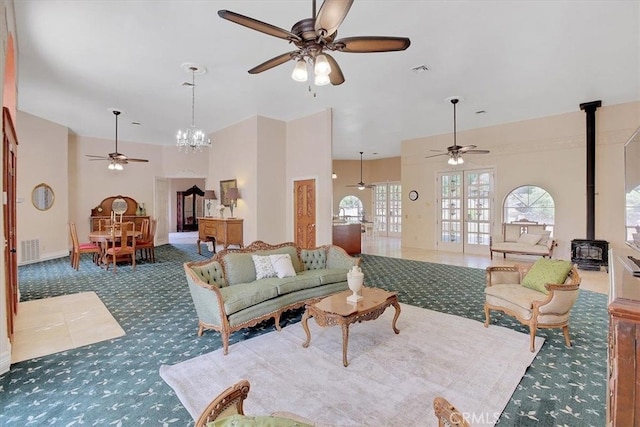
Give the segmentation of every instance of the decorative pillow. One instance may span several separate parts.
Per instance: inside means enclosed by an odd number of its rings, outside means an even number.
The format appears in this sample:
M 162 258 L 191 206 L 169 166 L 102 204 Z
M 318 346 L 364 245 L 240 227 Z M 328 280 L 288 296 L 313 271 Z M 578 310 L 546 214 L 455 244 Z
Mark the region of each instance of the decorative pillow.
M 530 234 L 535 235 L 540 235 L 540 239 L 537 243 L 537 244 L 542 245 L 547 245 L 551 232 L 550 230 L 544 230 L 542 231 L 536 231 L 530 232 Z
M 252 255 L 253 260 L 256 272 L 256 280 L 267 278 L 276 277 L 277 275 L 272 265 L 270 257 L 268 256 Z
M 538 243 L 541 238 L 541 235 L 535 234 L 533 234 L 523 233 L 519 238 L 517 242 L 518 243 L 520 244 L 535 245 Z
M 535 262 L 523 279 L 522 284 L 525 287 L 547 294 L 548 292 L 544 285 L 548 283 L 555 284 L 564 284 L 572 265 L 570 261 L 541 258 Z
M 291 257 L 289 254 L 276 254 L 272 255 L 269 255 L 273 268 L 278 278 L 291 277 L 295 277 L 296 273 L 292 264 Z

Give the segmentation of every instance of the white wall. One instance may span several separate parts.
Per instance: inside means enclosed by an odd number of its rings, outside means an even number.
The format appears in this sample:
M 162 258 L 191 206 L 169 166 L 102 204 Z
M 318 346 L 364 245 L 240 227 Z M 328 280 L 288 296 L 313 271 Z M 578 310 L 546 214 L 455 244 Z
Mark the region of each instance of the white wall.
M 68 128 L 23 112 L 19 110 L 15 124 L 19 142 L 19 149 L 17 175 L 17 215 L 18 261 L 20 265 L 22 258 L 20 247 L 20 241 L 35 239 L 40 240 L 40 259 L 44 260 L 68 255 L 70 242 L 67 224 L 69 216 L 69 175 L 67 142 L 68 138 Z M 34 187 L 42 183 L 48 184 L 54 192 L 54 202 L 51 208 L 45 211 L 36 210 L 31 198 Z
M 257 215 L 257 231 L 256 238 L 272 244 L 282 243 L 285 239 L 286 233 L 286 223 L 284 219 L 287 211 L 286 198 L 286 123 L 284 122 L 263 117 L 258 117 L 257 164 L 257 198 L 255 211 Z
M 332 169 L 332 109 L 327 109 L 314 115 L 291 121 L 287 123 L 287 147 L 286 154 L 287 176 L 287 203 L 288 209 L 286 214 L 287 234 L 287 240 L 291 241 L 294 237 L 293 222 L 293 181 L 308 179 L 316 179 L 316 245 L 332 244 L 332 199 L 333 185 L 331 177 Z
M 554 233 L 559 245 L 555 253 L 560 258 L 570 258 L 570 240 L 586 237 L 586 173 L 585 112 L 579 111 L 576 103 L 576 112 L 467 131 L 458 133 L 459 145 L 473 144 L 492 151 L 487 155 L 466 155 L 463 169 L 495 167 L 496 174 L 494 230 L 501 223 L 503 198 L 514 188 L 529 184 L 543 187 L 553 196 L 556 207 Z M 596 113 L 597 148 L 596 153 L 596 238 L 607 240 L 614 246 L 622 246 L 624 238 L 624 200 L 623 145 L 640 123 L 640 102 L 601 107 Z M 430 249 L 436 249 L 436 196 L 435 177 L 437 172 L 454 169 L 446 164 L 446 156 L 424 159 L 430 149 L 443 148 L 451 144 L 451 134 L 404 141 L 402 145 L 403 223 L 402 246 Z M 406 194 L 409 189 L 417 189 L 421 195 L 417 202 L 409 202 Z

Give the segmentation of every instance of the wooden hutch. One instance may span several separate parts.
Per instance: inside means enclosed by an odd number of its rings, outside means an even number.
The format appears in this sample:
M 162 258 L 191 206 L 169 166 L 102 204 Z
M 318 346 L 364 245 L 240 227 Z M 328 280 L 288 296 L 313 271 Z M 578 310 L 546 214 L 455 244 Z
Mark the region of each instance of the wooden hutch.
M 640 258 L 640 252 L 629 249 L 617 249 L 610 251 L 609 270 L 610 284 L 608 309 L 609 313 L 608 376 L 607 387 L 607 408 L 606 427 L 617 427 L 640 426 L 640 277 L 633 276 L 633 271 L 640 271 L 640 266 L 635 265 L 628 257 Z
M 117 208 L 121 204 L 123 209 L 126 203 L 126 208 L 122 214 L 122 221 L 127 222 L 132 220 L 135 224 L 135 228 L 139 230 L 143 219 L 149 219 L 149 216 L 145 215 L 138 215 L 138 204 L 133 198 L 126 196 L 119 195 L 108 197 L 101 201 L 100 204 L 91 210 L 90 223 L 90 230 L 95 231 L 99 229 L 99 220 L 110 220 L 113 211 L 117 213 L 117 219 L 120 220 L 120 215 L 121 209 Z M 116 208 L 114 211 L 113 202 L 116 201 Z

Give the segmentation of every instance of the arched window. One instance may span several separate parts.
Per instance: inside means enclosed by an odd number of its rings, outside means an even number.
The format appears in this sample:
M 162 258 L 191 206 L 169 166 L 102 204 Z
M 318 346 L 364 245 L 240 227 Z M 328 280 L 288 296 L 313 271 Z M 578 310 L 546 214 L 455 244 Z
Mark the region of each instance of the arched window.
M 548 225 L 547 229 L 552 230 L 555 218 L 555 206 L 553 198 L 547 191 L 540 187 L 529 185 L 514 188 L 506 197 L 503 205 L 504 215 L 504 222 L 510 222 L 524 219 Z
M 626 194 L 626 241 L 632 241 L 638 244 L 640 236 L 640 184 Z M 636 233 L 636 237 L 632 235 Z
M 348 195 L 341 200 L 339 204 L 339 217 L 349 222 L 358 222 L 362 219 L 363 211 L 363 205 L 361 200 L 357 196 Z

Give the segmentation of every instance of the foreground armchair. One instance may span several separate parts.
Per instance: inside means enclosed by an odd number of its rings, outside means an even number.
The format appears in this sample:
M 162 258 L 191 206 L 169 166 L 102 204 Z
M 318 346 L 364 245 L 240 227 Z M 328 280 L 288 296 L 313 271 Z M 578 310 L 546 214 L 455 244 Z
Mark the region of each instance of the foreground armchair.
M 250 383 L 246 380 L 241 380 L 218 395 L 205 409 L 195 423 L 195 427 L 206 427 L 207 424 L 221 418 L 237 414 L 244 415 L 243 408 L 243 401 L 247 398 L 250 388 Z
M 571 310 L 578 296 L 581 279 L 575 266 L 567 261 L 540 259 L 534 265 L 492 266 L 486 268 L 486 281 L 484 310 L 486 319 L 484 327 L 488 327 L 490 323 L 490 310 L 501 311 L 516 318 L 523 324 L 529 326 L 530 332 L 530 351 L 535 351 L 535 336 L 538 328 L 562 328 L 566 345 L 571 348 L 568 324 Z

